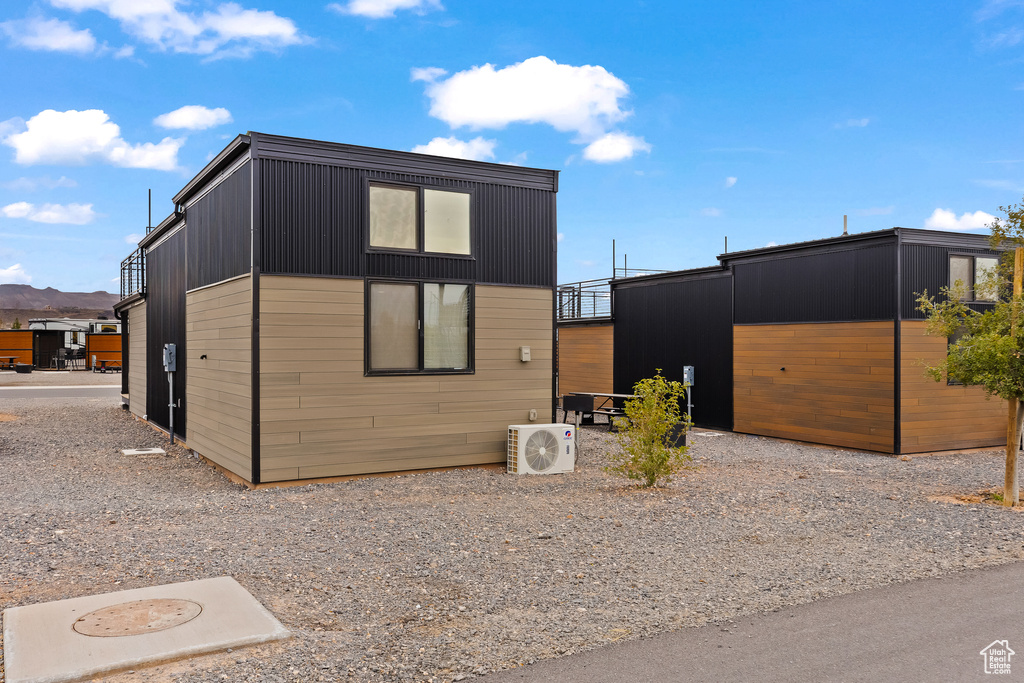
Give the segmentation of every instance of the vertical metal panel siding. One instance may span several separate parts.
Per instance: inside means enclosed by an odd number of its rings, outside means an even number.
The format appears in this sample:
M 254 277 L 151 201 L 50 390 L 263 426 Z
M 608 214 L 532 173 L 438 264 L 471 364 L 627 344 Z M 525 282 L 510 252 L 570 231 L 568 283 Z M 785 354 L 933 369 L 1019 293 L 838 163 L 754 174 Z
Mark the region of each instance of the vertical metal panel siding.
M 264 273 L 326 275 L 355 277 L 382 276 L 477 281 L 483 283 L 544 286 L 554 286 L 553 260 L 549 257 L 556 227 L 550 192 L 439 178 L 335 167 L 320 164 L 261 159 L 262 268 Z M 364 245 L 364 179 L 411 183 L 473 190 L 474 259 L 456 258 L 435 255 L 367 252 Z
M 185 299 L 186 269 L 186 229 L 182 229 L 147 253 L 147 280 L 148 284 L 146 349 L 147 365 L 147 414 L 150 421 L 167 429 L 169 414 L 169 386 L 162 362 L 163 344 L 173 343 L 177 344 L 177 370 L 175 374 L 175 398 L 182 398 L 181 409 L 175 409 L 175 433 L 185 435 L 187 407 L 184 402 L 187 372 Z
M 186 210 L 186 221 L 188 225 L 188 289 L 193 289 L 218 282 L 249 272 L 251 267 L 251 171 L 249 162 L 238 169 L 232 175 Z
M 682 365 L 695 365 L 695 375 L 693 419 L 701 426 L 731 429 L 733 420 L 732 387 L 733 381 L 731 299 L 731 279 L 727 273 L 720 276 L 673 282 L 660 282 L 615 288 L 614 361 L 614 384 L 616 393 L 630 393 L 637 380 L 652 376 L 659 367 L 667 379 L 682 381 Z
M 742 324 L 850 321 L 894 319 L 895 313 L 895 243 L 748 263 L 737 262 L 733 266 L 735 274 L 735 323 Z
M 903 281 L 901 286 L 902 310 L 902 319 L 924 319 L 924 315 L 917 309 L 917 297 L 926 290 L 930 296 L 937 296 L 942 287 L 948 286 L 948 261 L 950 253 L 963 254 L 975 254 L 997 256 L 996 252 L 985 249 L 970 249 L 912 244 L 902 246 L 901 260 Z M 981 305 L 978 310 L 985 310 L 988 306 Z

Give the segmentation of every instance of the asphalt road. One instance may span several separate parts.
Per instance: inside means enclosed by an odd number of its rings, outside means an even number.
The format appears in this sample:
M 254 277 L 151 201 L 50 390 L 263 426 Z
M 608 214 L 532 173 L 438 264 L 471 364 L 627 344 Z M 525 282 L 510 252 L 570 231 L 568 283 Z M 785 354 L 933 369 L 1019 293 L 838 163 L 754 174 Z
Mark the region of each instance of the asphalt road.
M 660 635 L 485 676 L 488 683 L 528 682 L 584 682 L 591 683 L 711 681 L 875 681 L 898 680 L 904 683 L 923 681 L 1024 680 L 1024 561 L 1007 565 L 855 593 L 737 621 Z M 1009 656 L 1010 675 L 987 675 L 981 651 L 996 640 L 1007 640 L 1009 648 L 1021 654 Z
M 120 400 L 120 384 L 116 385 L 62 386 L 34 386 L 0 387 L 0 400 L 7 399 L 43 399 L 66 398 L 108 398 Z

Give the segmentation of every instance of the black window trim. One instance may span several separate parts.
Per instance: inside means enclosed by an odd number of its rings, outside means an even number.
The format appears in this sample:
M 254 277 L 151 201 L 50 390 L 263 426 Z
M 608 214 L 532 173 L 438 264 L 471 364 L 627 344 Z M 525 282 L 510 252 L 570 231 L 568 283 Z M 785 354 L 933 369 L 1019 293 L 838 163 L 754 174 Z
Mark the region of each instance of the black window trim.
M 434 375 L 475 375 L 475 282 L 455 279 L 448 280 L 440 279 L 410 279 L 379 277 L 365 278 L 364 291 L 364 376 L 411 376 Z M 417 357 L 419 369 L 406 369 L 384 370 L 372 369 L 371 362 L 370 326 L 371 322 L 371 286 L 378 283 L 389 284 L 417 284 L 418 348 Z M 426 284 L 448 285 L 446 284 L 467 285 L 469 294 L 469 312 L 467 324 L 468 367 L 464 369 L 424 369 L 424 327 L 422 323 L 424 316 L 424 288 Z
M 975 275 L 976 273 L 976 260 L 978 257 L 985 258 L 994 258 L 998 263 L 1002 255 L 997 252 L 982 253 L 972 252 L 963 252 L 951 250 L 947 252 L 946 266 L 947 264 L 946 277 L 947 286 L 953 286 L 950 281 L 951 273 L 951 261 L 952 257 L 969 257 L 972 261 L 972 266 L 970 270 L 971 276 L 971 282 L 967 284 L 969 291 L 970 298 L 962 300 L 965 303 L 975 305 L 993 305 L 998 302 L 991 300 L 982 300 L 976 299 Z
M 474 212 L 476 201 L 476 188 L 455 187 L 427 182 L 419 183 L 403 181 L 383 180 L 364 176 L 364 241 L 367 253 L 385 253 L 437 257 L 476 261 L 477 233 Z M 373 246 L 371 242 L 370 227 L 370 186 L 389 187 L 400 189 L 417 189 L 416 232 L 417 247 L 413 249 Z M 460 193 L 469 195 L 469 230 L 470 254 L 464 254 L 445 252 L 433 252 L 425 250 L 425 190 L 431 190 Z

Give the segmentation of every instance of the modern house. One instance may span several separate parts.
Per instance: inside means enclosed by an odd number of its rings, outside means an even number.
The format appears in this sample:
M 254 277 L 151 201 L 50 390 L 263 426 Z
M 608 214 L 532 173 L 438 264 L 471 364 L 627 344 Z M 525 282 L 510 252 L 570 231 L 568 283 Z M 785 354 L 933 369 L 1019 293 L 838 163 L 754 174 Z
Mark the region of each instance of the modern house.
M 998 258 L 984 235 L 897 228 L 719 255 L 719 266 L 612 281 L 614 332 L 614 386 L 617 393 L 628 393 L 635 382 L 661 368 L 668 379 L 681 379 L 683 365 L 695 366 L 693 420 L 701 426 L 893 454 L 993 446 L 1005 443 L 1005 402 L 987 399 L 982 388 L 935 382 L 925 375 L 924 364 L 936 364 L 946 353 L 947 339 L 925 335 L 924 315 L 917 309 L 917 296 L 925 291 L 932 295 L 958 279 L 966 284 L 971 305 L 984 310 L 992 295 L 973 284 Z
M 252 484 L 347 475 L 503 462 L 508 424 L 553 420 L 557 172 L 253 133 L 238 136 L 173 198 L 176 211 L 139 241 L 139 249 L 122 264 L 122 299 L 115 309 L 126 324 L 124 390 L 133 413 L 164 429 L 170 427 L 170 389 L 162 358 L 165 344 L 176 344 L 173 427 L 195 452 Z

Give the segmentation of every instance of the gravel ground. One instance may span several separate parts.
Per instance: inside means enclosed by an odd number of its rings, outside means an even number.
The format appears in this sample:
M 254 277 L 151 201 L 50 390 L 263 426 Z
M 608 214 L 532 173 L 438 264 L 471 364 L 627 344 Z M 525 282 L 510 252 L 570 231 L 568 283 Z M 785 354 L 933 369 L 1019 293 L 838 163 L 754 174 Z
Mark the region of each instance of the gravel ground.
M 518 477 L 483 468 L 254 491 L 233 484 L 179 447 L 164 456 L 124 457 L 120 448 L 166 446 L 163 437 L 106 400 L 19 400 L 0 397 L 0 412 L 18 418 L 0 423 L 0 608 L 213 576 L 232 575 L 294 632 L 294 639 L 111 676 L 110 681 L 452 681 L 672 629 L 692 627 L 886 584 L 1012 561 L 1024 557 L 1024 516 L 988 503 L 958 504 L 957 498 L 1002 483 L 1002 458 L 998 451 L 900 459 L 729 434 L 699 433 L 694 437 L 695 468 L 661 490 L 637 491 L 600 470 L 615 439 L 598 426 L 585 429 L 579 467 L 573 475 Z

